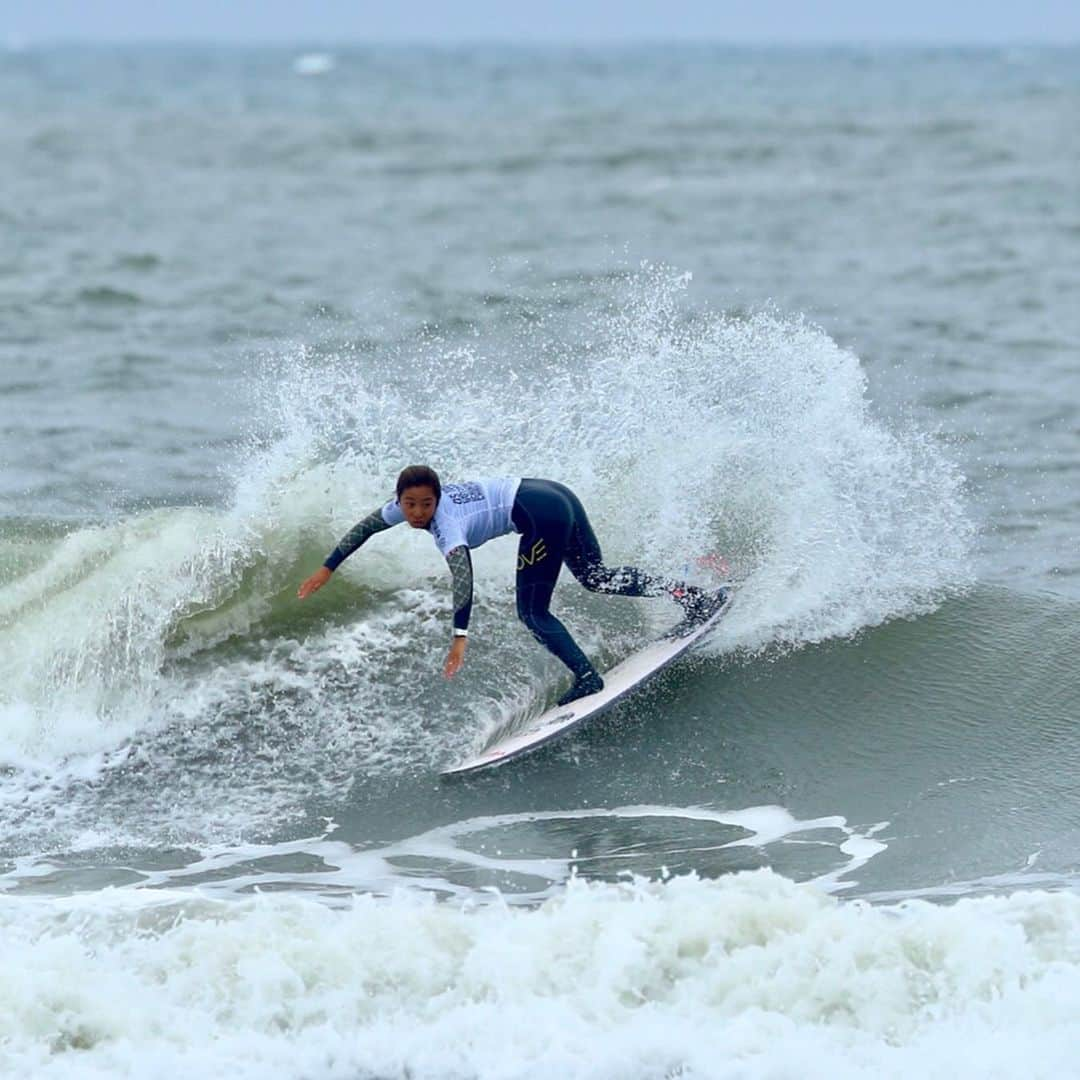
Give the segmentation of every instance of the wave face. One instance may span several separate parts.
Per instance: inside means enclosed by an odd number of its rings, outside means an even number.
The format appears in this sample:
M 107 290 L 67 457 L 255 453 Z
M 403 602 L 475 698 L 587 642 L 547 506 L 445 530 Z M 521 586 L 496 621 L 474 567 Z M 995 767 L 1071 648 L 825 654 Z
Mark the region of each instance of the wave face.
M 872 414 L 858 358 L 808 324 L 765 313 L 743 318 L 687 313 L 679 298 L 687 279 L 660 267 L 625 277 L 619 309 L 594 314 L 590 327 L 558 340 L 525 333 L 492 353 L 433 341 L 387 353 L 377 363 L 346 353 L 312 357 L 301 351 L 271 360 L 258 374 L 263 411 L 252 423 L 276 435 L 238 468 L 232 505 L 224 510 L 165 509 L 31 543 L 33 563 L 6 588 L 3 604 L 4 754 L 12 764 L 109 749 L 133 734 L 176 698 L 181 671 L 213 698 L 228 690 L 221 663 L 266 635 L 290 660 L 267 661 L 266 677 L 318 681 L 316 670 L 371 636 L 370 694 L 393 683 L 397 652 L 420 653 L 445 609 L 445 591 L 428 581 L 442 571 L 437 559 L 400 529 L 381 537 L 345 566 L 330 596 L 314 601 L 315 617 L 292 600 L 293 583 L 354 521 L 387 498 L 401 463 L 432 461 L 445 476 L 545 474 L 571 484 L 584 499 L 610 559 L 631 561 L 677 576 L 700 554 L 721 552 L 742 584 L 740 603 L 718 648 L 750 651 L 822 641 L 927 610 L 966 585 L 971 531 L 960 502 L 961 477 L 926 434 L 891 430 Z M 509 539 L 481 552 L 480 593 L 486 631 L 508 638 Z M 402 600 L 417 607 L 418 619 L 400 621 Z M 344 622 L 359 590 L 362 619 Z

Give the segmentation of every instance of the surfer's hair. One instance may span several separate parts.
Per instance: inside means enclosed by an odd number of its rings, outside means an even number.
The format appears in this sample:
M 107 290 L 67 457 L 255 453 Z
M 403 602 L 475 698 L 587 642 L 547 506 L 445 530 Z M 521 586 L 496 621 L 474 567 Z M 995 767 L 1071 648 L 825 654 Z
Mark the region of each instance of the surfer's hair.
M 437 503 L 441 497 L 441 483 L 435 471 L 426 465 L 412 465 L 402 470 L 398 477 L 396 485 L 396 496 L 399 501 L 405 489 L 421 486 L 428 486 L 433 490 Z

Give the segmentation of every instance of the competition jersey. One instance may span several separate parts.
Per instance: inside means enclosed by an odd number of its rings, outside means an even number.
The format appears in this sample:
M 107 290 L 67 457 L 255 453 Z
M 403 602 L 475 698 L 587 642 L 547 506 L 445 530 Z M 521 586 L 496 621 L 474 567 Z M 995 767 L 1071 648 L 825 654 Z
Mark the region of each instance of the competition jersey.
M 516 530 L 510 517 L 521 479 L 495 478 L 443 485 L 436 510 L 427 528 L 450 567 L 453 580 L 455 631 L 464 631 L 468 625 L 472 603 L 473 581 L 469 549 L 477 547 L 493 538 Z M 341 540 L 323 564 L 331 571 L 335 571 L 342 561 L 377 533 L 406 520 L 397 500 L 392 500 L 357 523 Z
M 456 547 L 476 548 L 493 538 L 516 531 L 511 519 L 511 513 L 520 482 L 520 478 L 487 478 L 472 481 L 442 485 L 440 498 L 434 515 L 428 527 L 439 550 L 445 556 Z M 381 511 L 382 520 L 389 526 L 405 522 L 405 516 L 396 499 L 385 504 Z

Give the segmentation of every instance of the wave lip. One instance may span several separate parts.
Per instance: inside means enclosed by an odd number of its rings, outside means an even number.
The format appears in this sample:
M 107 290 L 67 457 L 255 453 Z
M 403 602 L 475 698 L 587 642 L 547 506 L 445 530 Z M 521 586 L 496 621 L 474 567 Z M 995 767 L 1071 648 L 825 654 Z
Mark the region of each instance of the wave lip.
M 77 530 L 51 544 L 41 561 L 7 587 L 0 601 L 0 672 L 3 676 L 0 762 L 54 762 L 75 752 L 94 753 L 111 748 L 146 722 L 166 658 L 168 635 L 182 619 L 203 607 L 214 607 L 231 591 L 245 554 L 246 535 L 205 511 L 157 511 L 112 525 Z

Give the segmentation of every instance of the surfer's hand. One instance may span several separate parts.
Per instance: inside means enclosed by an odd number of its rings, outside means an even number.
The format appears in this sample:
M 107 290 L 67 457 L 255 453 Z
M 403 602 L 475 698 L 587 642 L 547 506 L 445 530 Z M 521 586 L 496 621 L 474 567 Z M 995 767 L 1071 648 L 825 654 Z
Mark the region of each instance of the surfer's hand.
M 328 567 L 322 566 L 302 583 L 297 591 L 298 598 L 302 600 L 320 588 L 330 579 L 332 572 Z
M 448 653 L 444 668 L 444 676 L 449 679 L 453 677 L 463 665 L 467 638 L 463 637 L 455 637 Z

